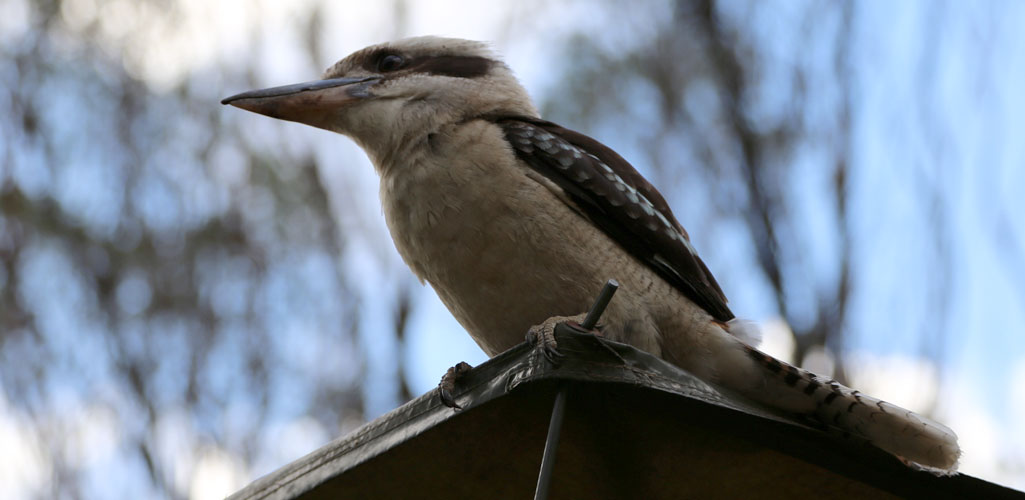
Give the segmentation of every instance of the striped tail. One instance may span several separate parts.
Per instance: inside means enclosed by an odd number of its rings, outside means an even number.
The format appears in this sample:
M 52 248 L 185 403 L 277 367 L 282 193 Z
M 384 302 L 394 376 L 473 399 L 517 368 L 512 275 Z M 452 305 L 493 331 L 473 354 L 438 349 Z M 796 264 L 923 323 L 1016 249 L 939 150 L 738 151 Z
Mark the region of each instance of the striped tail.
M 868 396 L 844 386 L 833 380 L 787 364 L 752 347 L 742 344 L 748 357 L 763 370 L 765 385 L 744 392 L 745 396 L 779 410 L 805 415 L 827 427 L 864 438 L 875 446 L 895 455 L 906 463 L 912 462 L 937 475 L 955 474 L 960 453 L 956 434 L 946 426 L 911 411 Z

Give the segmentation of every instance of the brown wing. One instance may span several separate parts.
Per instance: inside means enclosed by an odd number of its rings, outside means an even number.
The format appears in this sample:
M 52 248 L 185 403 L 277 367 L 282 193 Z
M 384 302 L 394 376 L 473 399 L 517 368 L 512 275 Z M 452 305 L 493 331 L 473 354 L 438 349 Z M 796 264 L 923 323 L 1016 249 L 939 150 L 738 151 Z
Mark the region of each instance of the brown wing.
M 664 199 L 653 186 L 619 155 L 594 139 L 546 121 L 531 118 L 509 117 L 494 120 L 504 130 L 506 138 L 519 158 L 536 171 L 558 185 L 587 217 L 627 251 L 652 268 L 689 298 L 720 321 L 727 321 L 735 317 L 727 306 L 725 297 L 711 273 L 697 255 L 685 231 L 673 215 Z

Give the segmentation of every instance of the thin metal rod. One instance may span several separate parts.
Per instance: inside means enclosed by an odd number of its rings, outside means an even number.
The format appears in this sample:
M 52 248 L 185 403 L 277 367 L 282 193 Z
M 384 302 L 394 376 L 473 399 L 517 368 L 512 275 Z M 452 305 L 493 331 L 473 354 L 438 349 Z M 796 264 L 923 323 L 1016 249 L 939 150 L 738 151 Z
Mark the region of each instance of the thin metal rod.
M 564 419 L 568 386 L 564 384 L 558 389 L 553 408 L 550 423 L 534 498 L 536 500 L 547 500 L 548 496 L 555 459 L 561 432 L 562 423 Z M 594 328 L 619 286 L 616 280 L 610 278 L 606 283 L 581 325 L 586 331 Z
M 591 330 L 597 325 L 598 321 L 620 285 L 615 279 L 609 279 L 604 286 L 590 309 L 581 325 L 586 330 Z
M 535 500 L 547 500 L 559 440 L 564 417 L 568 387 L 564 385 L 557 392 L 554 404 L 539 475 L 534 497 Z

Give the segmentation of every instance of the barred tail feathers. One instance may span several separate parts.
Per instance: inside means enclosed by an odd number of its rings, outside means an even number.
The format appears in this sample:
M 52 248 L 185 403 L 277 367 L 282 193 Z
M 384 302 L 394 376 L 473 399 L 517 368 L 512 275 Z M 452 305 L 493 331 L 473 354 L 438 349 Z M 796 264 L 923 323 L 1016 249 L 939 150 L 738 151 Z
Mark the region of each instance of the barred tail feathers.
M 863 438 L 875 446 L 895 455 L 905 461 L 920 465 L 931 472 L 941 475 L 953 474 L 956 470 L 960 451 L 955 433 L 946 426 L 911 411 L 860 393 L 833 380 L 790 365 L 738 341 L 749 363 L 753 362 L 763 384 L 743 384 L 735 377 L 725 381 L 727 386 L 758 402 L 783 411 L 806 415 L 825 426 Z

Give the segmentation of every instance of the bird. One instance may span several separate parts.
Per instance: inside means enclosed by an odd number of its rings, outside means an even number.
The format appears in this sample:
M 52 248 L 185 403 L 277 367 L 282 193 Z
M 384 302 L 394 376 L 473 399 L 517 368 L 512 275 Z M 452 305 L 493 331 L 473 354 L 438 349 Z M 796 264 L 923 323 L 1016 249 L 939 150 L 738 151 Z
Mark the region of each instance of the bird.
M 238 108 L 339 133 L 350 138 L 366 152 L 380 178 L 379 193 L 385 219 L 398 254 L 422 283 L 427 283 L 485 353 L 492 357 L 522 342 L 526 331 L 554 343 L 553 326 L 577 320 L 609 277 L 617 279 L 621 290 L 608 306 L 597 329 L 604 339 L 626 343 L 663 359 L 705 381 L 767 407 L 863 439 L 911 465 L 941 475 L 955 474 L 960 453 L 956 433 L 942 424 L 774 358 L 752 346 L 751 329 L 734 316 L 721 289 L 662 195 L 623 157 L 597 140 L 543 119 L 524 87 L 488 43 L 468 40 L 427 36 L 395 40 L 358 50 L 327 69 L 320 80 L 240 93 L 221 101 Z

